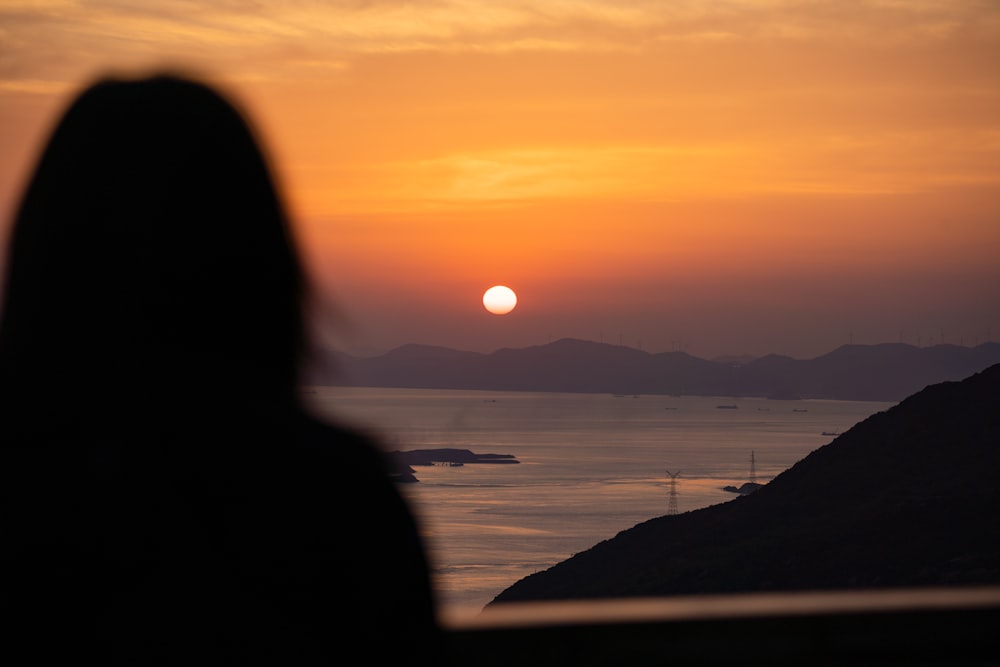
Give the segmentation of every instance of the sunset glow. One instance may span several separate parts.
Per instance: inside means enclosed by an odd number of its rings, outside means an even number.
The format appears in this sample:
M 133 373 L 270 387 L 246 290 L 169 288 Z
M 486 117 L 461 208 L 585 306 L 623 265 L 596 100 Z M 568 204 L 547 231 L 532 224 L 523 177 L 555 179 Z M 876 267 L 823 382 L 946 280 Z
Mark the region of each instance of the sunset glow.
M 364 354 L 414 342 L 480 351 L 540 344 L 563 336 L 620 343 L 654 351 L 685 350 L 696 356 L 780 353 L 809 358 L 849 342 L 975 345 L 1000 335 L 1000 6 L 974 1 L 934 2 L 748 0 L 695 3 L 594 0 L 531 3 L 452 0 L 430 3 L 261 2 L 248 9 L 229 2 L 147 2 L 138 7 L 107 1 L 4 2 L 0 17 L 0 210 L 8 221 L 39 149 L 71 94 L 100 75 L 173 67 L 213 82 L 243 106 L 271 155 L 314 280 L 351 322 L 331 343 Z M 498 275 L 531 296 L 531 307 L 510 318 L 487 318 L 469 303 Z

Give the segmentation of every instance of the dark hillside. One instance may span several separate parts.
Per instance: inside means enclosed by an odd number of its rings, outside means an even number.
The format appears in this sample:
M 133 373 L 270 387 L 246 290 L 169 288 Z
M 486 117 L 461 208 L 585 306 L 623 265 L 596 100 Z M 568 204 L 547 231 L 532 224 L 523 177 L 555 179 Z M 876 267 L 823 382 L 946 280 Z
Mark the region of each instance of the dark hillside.
M 874 415 L 811 454 L 752 495 L 701 510 L 646 521 L 547 570 L 522 579 L 499 595 L 494 602 L 546 599 L 781 590 L 830 589 L 1000 582 L 1000 394 L 1000 364 L 961 381 L 932 385 L 884 412 Z

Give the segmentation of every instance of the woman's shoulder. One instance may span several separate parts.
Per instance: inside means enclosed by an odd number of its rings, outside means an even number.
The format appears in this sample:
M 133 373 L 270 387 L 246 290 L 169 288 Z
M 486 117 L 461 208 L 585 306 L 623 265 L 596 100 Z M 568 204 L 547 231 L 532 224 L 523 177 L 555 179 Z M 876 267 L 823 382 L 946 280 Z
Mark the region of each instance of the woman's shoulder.
M 390 479 L 398 473 L 397 467 L 384 445 L 377 435 L 348 425 L 333 423 L 308 416 L 303 418 L 298 429 L 297 445 L 302 456 L 320 466 L 334 466 L 352 476 L 361 476 L 373 474 Z
M 298 429 L 298 444 L 308 451 L 316 452 L 322 456 L 349 457 L 378 461 L 382 459 L 382 448 L 377 436 L 354 427 L 322 420 L 311 416 L 303 416 Z

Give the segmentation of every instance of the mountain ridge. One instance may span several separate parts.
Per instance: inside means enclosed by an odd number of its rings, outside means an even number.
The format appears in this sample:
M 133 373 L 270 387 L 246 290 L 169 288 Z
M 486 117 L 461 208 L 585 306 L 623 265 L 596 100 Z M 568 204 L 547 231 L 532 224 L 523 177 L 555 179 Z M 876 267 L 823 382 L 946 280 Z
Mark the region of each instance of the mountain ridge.
M 311 384 L 326 385 L 512 391 L 653 394 L 888 401 L 898 401 L 930 384 L 960 379 L 1000 361 L 1000 343 L 984 343 L 972 348 L 953 345 L 918 347 L 900 343 L 868 345 L 844 345 L 822 356 L 803 360 L 775 354 L 764 356 L 742 364 L 705 360 L 680 351 L 651 353 L 625 346 L 566 338 L 549 343 L 521 348 L 502 348 L 488 354 L 411 343 L 374 357 L 358 357 L 337 351 L 325 351 L 307 381 Z

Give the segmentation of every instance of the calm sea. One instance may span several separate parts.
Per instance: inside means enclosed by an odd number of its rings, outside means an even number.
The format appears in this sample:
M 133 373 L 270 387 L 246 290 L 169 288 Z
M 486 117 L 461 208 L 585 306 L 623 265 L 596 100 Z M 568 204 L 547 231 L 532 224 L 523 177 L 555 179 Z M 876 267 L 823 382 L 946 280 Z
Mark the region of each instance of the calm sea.
M 477 613 L 506 587 L 645 520 L 667 514 L 672 493 L 679 513 L 733 500 L 736 496 L 721 487 L 749 482 L 752 468 L 758 482 L 764 483 L 865 418 L 891 406 L 887 403 L 836 401 L 787 401 L 750 398 L 508 392 L 371 388 L 314 387 L 305 394 L 320 412 L 377 431 L 389 451 L 443 447 L 468 449 L 478 454 L 514 454 L 517 465 L 475 464 L 453 467 L 415 467 L 419 483 L 400 485 L 422 524 L 434 571 L 435 583 L 445 619 L 459 619 Z M 679 473 L 672 484 L 670 473 Z

